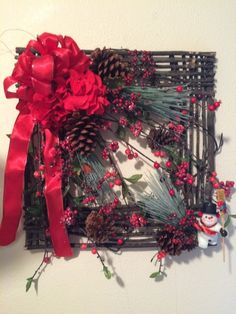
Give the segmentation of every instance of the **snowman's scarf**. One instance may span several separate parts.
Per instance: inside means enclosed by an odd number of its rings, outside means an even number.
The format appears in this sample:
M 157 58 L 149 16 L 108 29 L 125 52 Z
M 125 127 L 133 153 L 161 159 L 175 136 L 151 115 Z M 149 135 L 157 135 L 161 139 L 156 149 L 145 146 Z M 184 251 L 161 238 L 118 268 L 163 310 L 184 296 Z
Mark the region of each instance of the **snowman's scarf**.
M 210 228 L 203 224 L 202 220 L 201 222 L 201 226 L 199 223 L 195 223 L 194 226 L 197 230 L 203 232 L 208 235 L 211 236 L 213 236 L 217 234 L 217 232 L 210 229 L 216 225 L 215 223 L 211 228 Z

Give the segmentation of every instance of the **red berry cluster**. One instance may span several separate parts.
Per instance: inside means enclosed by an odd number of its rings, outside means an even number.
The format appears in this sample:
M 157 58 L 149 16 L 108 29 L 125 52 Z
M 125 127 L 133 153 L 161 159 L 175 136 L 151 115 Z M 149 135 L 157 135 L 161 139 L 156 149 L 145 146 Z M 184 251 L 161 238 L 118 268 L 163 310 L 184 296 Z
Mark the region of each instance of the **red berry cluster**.
M 119 150 L 119 145 L 117 141 L 111 141 L 113 142 L 109 144 L 109 149 L 113 152 L 117 152 L 118 148 Z
M 138 153 L 137 152 L 133 152 L 130 148 L 127 148 L 125 151 L 125 153 L 130 161 L 131 160 L 134 158 L 136 158 L 134 159 L 138 158 Z
M 187 172 L 189 168 L 189 163 L 185 161 L 184 161 L 180 163 L 182 164 L 177 165 L 177 170 L 175 174 L 176 178 L 175 185 L 178 186 L 183 186 L 186 182 L 186 184 L 191 185 L 194 183 L 194 178 L 191 174 Z
M 155 151 L 153 152 L 154 156 L 164 158 L 167 156 L 166 152 L 161 150 L 157 150 L 159 151 Z
M 44 177 L 44 173 L 45 167 L 43 164 L 40 164 L 38 168 L 38 170 L 34 171 L 34 172 L 33 174 L 36 179 L 42 179 L 43 181 Z
M 157 260 L 160 261 L 164 258 L 166 257 L 167 253 L 164 251 L 159 251 L 156 255 Z
M 72 210 L 71 208 L 67 207 L 61 220 L 61 222 L 68 226 L 74 225 L 76 221 L 76 216 L 78 213 L 78 211 L 76 210 Z
M 130 217 L 129 219 L 130 223 L 132 226 L 137 228 L 145 226 L 147 224 L 147 220 L 140 214 L 136 213 L 133 213 Z
M 82 204 L 86 205 L 91 203 L 95 203 L 96 201 L 96 197 L 94 196 L 89 196 L 85 198 L 84 198 L 82 202 Z
M 210 111 L 214 111 L 220 107 L 221 103 L 221 101 L 216 101 L 212 104 L 208 104 L 208 110 Z
M 174 138 L 175 141 L 178 142 L 181 140 L 181 136 L 184 132 L 185 131 L 185 127 L 181 124 L 176 124 L 172 122 L 171 121 L 168 125 L 168 128 L 173 131 L 175 135 Z
M 131 57 L 131 61 L 133 74 L 132 78 L 136 77 L 140 77 L 141 79 L 141 85 L 143 86 L 145 85 L 145 81 L 151 79 L 155 73 L 155 61 L 152 55 L 149 51 L 141 51 L 133 50 L 135 51 L 130 51 L 128 52 Z M 128 80 L 129 85 L 133 82 L 129 80 L 129 82 Z M 126 82 L 127 84 L 127 80 L 126 78 Z
M 139 100 L 141 96 L 141 94 L 139 93 L 135 94 L 137 93 L 126 94 L 125 96 L 120 96 L 118 93 L 117 95 L 113 93 L 114 98 L 112 102 L 113 106 L 112 110 L 113 110 L 114 113 L 127 112 L 136 112 L 137 103 Z M 139 113 L 139 110 L 138 111 Z
M 120 125 L 125 127 L 126 126 L 128 125 L 128 120 L 125 116 L 121 116 L 119 119 L 119 123 Z
M 106 171 L 106 172 L 103 177 L 99 180 L 97 188 L 100 190 L 102 188 L 102 184 L 105 182 L 109 182 L 108 183 L 111 189 L 112 188 L 114 187 L 114 185 L 118 185 L 118 186 L 122 184 L 122 182 L 120 178 L 116 178 L 118 177 L 118 173 L 114 170 L 110 171 Z
M 234 187 L 234 181 L 227 181 L 229 180 L 225 181 L 227 182 L 221 181 L 217 178 L 217 174 L 214 170 L 214 172 L 212 172 L 210 178 L 209 176 L 209 180 L 212 184 L 214 189 L 224 189 L 225 193 L 225 196 L 228 197 L 230 196 Z
M 143 127 L 141 121 L 137 121 L 133 124 L 131 124 L 130 129 L 131 133 L 136 137 L 138 137 L 142 131 L 143 129 Z
M 119 197 L 115 197 L 112 203 L 107 204 L 105 205 L 99 209 L 99 214 L 104 214 L 108 215 L 111 214 L 114 209 L 118 206 L 120 202 L 118 198 Z

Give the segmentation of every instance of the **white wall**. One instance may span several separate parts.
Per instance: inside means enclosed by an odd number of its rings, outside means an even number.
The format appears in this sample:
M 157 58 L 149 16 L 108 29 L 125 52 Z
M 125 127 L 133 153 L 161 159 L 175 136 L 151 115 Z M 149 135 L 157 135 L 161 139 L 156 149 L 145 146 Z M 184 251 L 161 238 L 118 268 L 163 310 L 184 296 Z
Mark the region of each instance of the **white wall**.
M 116 272 L 121 277 L 107 281 L 102 274 L 99 262 L 88 252 L 83 252 L 77 257 L 68 261 L 62 259 L 54 261 L 40 277 L 38 296 L 32 288 L 26 295 L 25 290 L 25 279 L 32 274 L 40 261 L 42 253 L 24 251 L 24 232 L 19 232 L 17 241 L 9 247 L 0 248 L 0 313 L 5 314 L 67 314 L 133 314 L 150 313 L 206 314 L 235 313 L 236 301 L 236 234 L 232 229 L 230 238 L 226 240 L 227 245 L 226 264 L 222 263 L 222 253 L 219 247 L 202 254 L 198 249 L 175 260 L 167 271 L 169 276 L 162 282 L 155 282 L 147 277 L 154 269 L 150 261 L 153 251 L 134 251 L 124 252 L 121 256 L 109 255 Z M 218 111 L 217 129 L 219 133 L 223 131 L 227 138 L 223 152 L 217 160 L 218 172 L 223 179 L 236 179 L 236 134 L 235 130 L 236 100 L 236 2 L 232 0 L 148 0 L 144 1 L 138 0 L 97 1 L 87 0 L 42 0 L 38 1 L 22 0 L 0 0 L 0 14 L 1 32 L 10 28 L 20 28 L 35 35 L 45 31 L 70 35 L 76 40 L 81 48 L 110 47 L 124 47 L 151 50 L 189 50 L 216 51 L 218 59 L 217 80 L 218 97 L 222 100 L 222 108 Z M 2 178 L 8 143 L 5 134 L 10 133 L 17 113 L 14 108 L 17 100 L 6 100 L 1 86 L 0 127 L 0 169 Z M 23 46 L 31 38 L 28 34 L 18 31 L 7 31 L 0 39 L 12 50 L 17 46 Z M 6 47 L 0 43 L 0 83 L 12 71 L 14 60 L 11 53 L 6 53 Z M 235 214 L 236 196 L 231 205 Z

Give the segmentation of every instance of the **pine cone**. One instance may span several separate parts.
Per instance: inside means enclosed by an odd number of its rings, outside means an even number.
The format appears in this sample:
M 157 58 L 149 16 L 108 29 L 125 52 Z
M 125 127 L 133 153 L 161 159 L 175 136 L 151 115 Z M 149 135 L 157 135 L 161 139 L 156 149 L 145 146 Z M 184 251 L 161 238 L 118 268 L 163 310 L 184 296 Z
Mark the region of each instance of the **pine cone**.
M 96 146 L 96 142 L 98 133 L 98 125 L 93 117 L 87 116 L 82 116 L 77 112 L 69 116 L 64 126 L 65 132 L 66 137 L 69 143 L 72 152 L 78 151 L 80 155 L 84 156 L 88 156 L 92 152 L 94 152 Z
M 187 250 L 189 251 L 193 249 L 197 246 L 197 240 L 196 233 L 187 228 L 184 228 L 181 230 L 171 225 L 167 225 L 163 228 L 161 228 L 157 230 L 156 238 L 157 242 L 157 246 L 161 249 L 160 250 L 165 252 L 170 255 L 180 255 L 183 251 Z
M 161 127 L 157 129 L 153 128 L 150 131 L 148 136 L 147 137 L 147 143 L 149 147 L 153 150 L 160 148 L 162 146 L 169 146 L 174 144 L 175 142 L 175 135 L 173 131 L 165 128 L 161 128 Z
M 105 217 L 105 216 L 95 211 L 92 211 L 87 217 L 85 223 L 85 228 L 87 235 L 87 237 L 92 239 L 95 243 L 101 243 L 106 241 L 110 238 L 114 237 L 115 232 L 116 234 L 115 224 L 114 220 L 113 220 L 109 217 Z
M 102 48 L 104 49 L 97 48 L 92 52 L 90 56 L 92 60 L 91 69 L 94 73 L 98 74 L 102 79 L 113 79 L 117 78 L 124 77 L 128 71 L 126 62 L 124 62 L 123 57 L 110 49 Z

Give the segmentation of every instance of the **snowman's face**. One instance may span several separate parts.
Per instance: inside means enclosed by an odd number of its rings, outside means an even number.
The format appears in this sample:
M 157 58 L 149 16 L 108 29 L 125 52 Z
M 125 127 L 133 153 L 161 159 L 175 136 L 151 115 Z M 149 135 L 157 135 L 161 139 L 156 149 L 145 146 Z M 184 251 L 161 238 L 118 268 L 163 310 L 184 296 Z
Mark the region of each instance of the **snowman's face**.
M 208 214 L 203 214 L 202 218 L 201 219 L 204 224 L 208 227 L 210 227 L 216 224 L 217 223 L 217 219 L 216 215 Z

